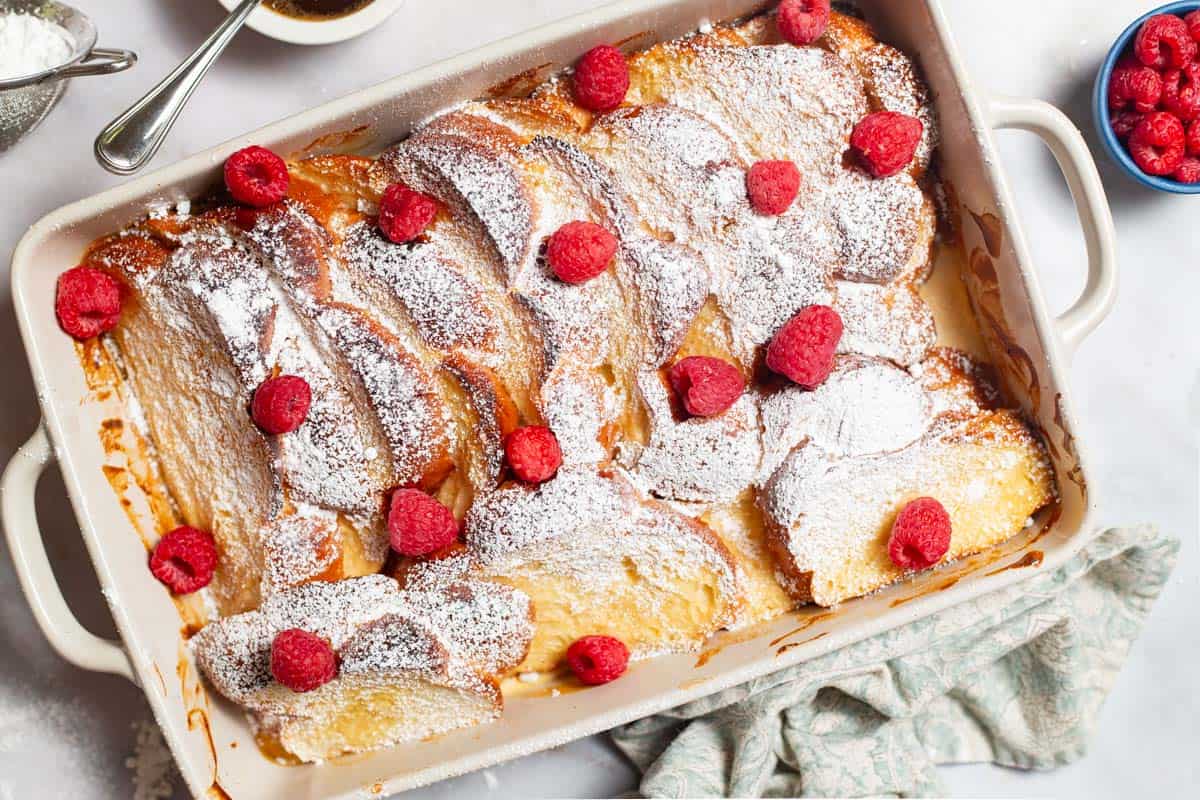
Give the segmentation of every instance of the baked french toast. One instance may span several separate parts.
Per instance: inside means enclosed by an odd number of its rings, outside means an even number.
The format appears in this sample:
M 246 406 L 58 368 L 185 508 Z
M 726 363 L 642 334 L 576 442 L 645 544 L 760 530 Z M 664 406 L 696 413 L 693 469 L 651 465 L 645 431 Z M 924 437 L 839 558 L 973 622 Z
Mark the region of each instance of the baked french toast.
M 322 155 L 279 164 L 286 188 L 269 202 L 248 202 L 231 189 L 193 213 L 160 213 L 92 247 L 84 264 L 119 279 L 128 294 L 111 334 L 181 520 L 211 535 L 217 556 L 210 591 L 221 616 L 192 640 L 207 678 L 295 758 L 314 761 L 494 719 L 501 709 L 500 677 L 570 667 L 585 683 L 617 662 L 697 648 L 714 632 L 764 621 L 806 602 L 830 607 L 1009 539 L 1055 497 L 1054 473 L 1038 437 L 1004 401 L 979 359 L 941 345 L 933 306 L 925 297 L 936 233 L 937 120 L 912 62 L 855 18 L 834 12 L 822 37 L 804 45 L 783 39 L 770 13 L 625 55 L 609 48 L 629 81 L 616 103 L 602 109 L 581 96 L 579 68 L 521 96 L 473 100 L 435 117 L 378 156 Z M 297 627 L 331 670 L 311 689 L 273 672 L 273 639 Z M 906 506 L 934 498 L 947 517 L 935 557 L 895 539 Z M 865 120 L 904 124 L 911 151 L 894 170 L 873 162 L 858 139 Z M 302 379 L 305 392 L 270 410 L 290 425 L 264 424 L 263 388 L 277 378 Z M 763 192 L 791 192 L 773 211 L 758 192 L 764 164 L 772 176 Z M 809 309 L 837 324 L 791 332 Z M 606 648 L 579 660 L 576 648 L 599 638 Z

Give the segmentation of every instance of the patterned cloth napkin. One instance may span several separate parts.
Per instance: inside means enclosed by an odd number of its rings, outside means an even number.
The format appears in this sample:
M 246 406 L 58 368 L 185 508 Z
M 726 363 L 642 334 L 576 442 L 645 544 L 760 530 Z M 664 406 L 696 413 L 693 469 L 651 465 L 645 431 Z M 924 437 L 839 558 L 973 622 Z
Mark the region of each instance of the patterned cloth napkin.
M 988 761 L 1007 766 L 1046 770 L 1081 757 L 1103 702 L 1145 618 L 1175 564 L 1180 542 L 1144 526 L 1109 530 L 1091 541 L 1063 567 L 797 666 L 614 730 L 614 740 L 643 773 L 639 792 L 648 797 L 926 796 L 944 794 L 936 764 Z

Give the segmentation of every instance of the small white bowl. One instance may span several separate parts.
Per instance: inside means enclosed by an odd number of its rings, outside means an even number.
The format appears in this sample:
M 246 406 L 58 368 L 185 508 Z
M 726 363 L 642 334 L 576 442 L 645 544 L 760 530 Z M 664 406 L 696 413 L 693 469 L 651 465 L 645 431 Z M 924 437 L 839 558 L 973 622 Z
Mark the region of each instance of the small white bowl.
M 271 38 L 295 44 L 314 45 L 335 43 L 356 37 L 380 25 L 400 8 L 405 0 L 375 0 L 353 14 L 326 20 L 308 20 L 289 17 L 264 6 L 257 8 L 248 18 L 247 25 L 252 29 Z M 226 9 L 231 10 L 238 4 L 239 0 L 218 0 Z

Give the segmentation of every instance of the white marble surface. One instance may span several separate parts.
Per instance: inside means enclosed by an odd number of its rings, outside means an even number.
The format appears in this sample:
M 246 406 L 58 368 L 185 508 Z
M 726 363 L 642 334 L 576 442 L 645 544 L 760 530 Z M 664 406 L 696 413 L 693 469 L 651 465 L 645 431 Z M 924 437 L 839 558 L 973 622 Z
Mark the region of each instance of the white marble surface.
M 1197 762 L 1200 579 L 1197 570 L 1197 439 L 1200 434 L 1200 338 L 1195 323 L 1200 295 L 1200 200 L 1153 194 L 1102 164 L 1119 234 L 1122 286 L 1116 311 L 1080 351 L 1072 377 L 1092 458 L 1092 480 L 1111 524 L 1151 520 L 1185 539 L 1182 560 L 1107 704 L 1089 756 L 1073 766 L 1041 775 L 977 765 L 946 770 L 947 783 L 954 795 L 1098 798 L 1194 796 L 1200 781 Z M 156 163 L 160 165 L 286 115 L 452 53 L 600 4 L 601 0 L 413 0 L 385 26 L 352 43 L 314 50 L 285 46 L 246 32 L 238 39 L 193 99 Z M 0 798 L 131 798 L 134 786 L 126 759 L 134 750 L 137 724 L 149 718 L 140 692 L 118 678 L 88 674 L 63 663 L 43 640 L 16 585 L 8 558 L 0 558 Z M 192 48 L 220 18 L 216 0 L 73 0 L 97 20 L 103 45 L 134 48 L 142 57 L 136 70 L 111 78 L 79 80 L 40 130 L 0 158 L 0 264 L 5 265 L 23 230 L 46 211 L 119 182 L 91 160 L 91 139 L 101 126 Z M 1043 98 L 1062 106 L 1085 131 L 1089 130 L 1088 89 L 1109 40 L 1152 4 L 1135 0 L 1013 0 L 1003 3 L 944 0 L 958 41 L 979 87 Z M 1083 282 L 1083 245 L 1069 195 L 1046 149 L 1028 134 L 1005 133 L 1000 145 L 1044 285 L 1054 307 L 1064 308 Z M 607 796 L 631 787 L 634 773 L 604 740 L 595 738 L 412 793 L 413 798 Z M 49 475 L 39 495 L 44 533 L 73 608 L 96 632 L 111 634 L 112 626 L 56 474 Z M 5 461 L 34 426 L 39 415 L 4 282 L 0 294 L 0 371 L 8 387 L 0 395 L 0 461 Z

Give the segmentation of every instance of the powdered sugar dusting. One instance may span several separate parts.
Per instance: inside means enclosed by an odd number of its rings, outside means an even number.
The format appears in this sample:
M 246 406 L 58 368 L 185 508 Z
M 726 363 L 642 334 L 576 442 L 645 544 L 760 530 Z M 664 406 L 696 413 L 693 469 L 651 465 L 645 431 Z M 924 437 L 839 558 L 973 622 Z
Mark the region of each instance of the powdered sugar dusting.
M 360 222 L 348 231 L 340 252 L 347 268 L 379 279 L 400 300 L 424 339 L 432 348 L 447 349 L 467 345 L 485 345 L 496 335 L 496 326 L 488 314 L 483 290 L 453 267 L 434 246 L 421 242 L 410 245 L 397 245 L 384 238 L 375 226 Z
M 319 577 L 333 566 L 341 554 L 336 514 L 321 509 L 306 507 L 302 511 L 279 518 L 267 524 L 260 533 L 264 564 L 261 595 L 265 597 Z
M 142 276 L 139 282 L 144 291 L 161 291 L 177 307 L 190 308 L 193 303 L 179 295 L 186 293 L 208 311 L 225 344 L 242 384 L 240 390 L 251 391 L 267 377 L 267 347 L 272 340 L 271 329 L 277 309 L 275 297 L 268 287 L 265 274 L 258 269 L 251 254 L 220 231 L 198 231 L 183 238 L 181 247 L 173 252 L 162 270 Z M 188 315 L 182 315 L 177 324 L 187 324 Z
M 637 300 L 638 316 L 647 349 L 642 361 L 651 366 L 660 366 L 674 354 L 709 293 L 709 277 L 705 266 L 694 251 L 682 245 L 640 236 L 622 242 L 622 274 Z
M 174 796 L 174 780 L 178 775 L 171 753 L 164 740 L 158 725 L 152 720 L 143 719 L 134 724 L 135 734 L 135 747 L 133 755 L 126 759 L 125 765 L 133 772 L 131 778 L 134 788 L 132 800 L 165 800 Z
M 924 390 L 907 372 L 886 362 L 870 359 L 851 357 L 842 359 L 828 379 L 814 391 L 805 391 L 796 386 L 788 386 L 763 398 L 761 405 L 764 455 L 760 477 L 767 479 L 796 445 L 808 442 L 835 456 L 856 456 L 901 449 L 920 438 L 929 429 L 931 403 Z
M 602 441 L 608 421 L 614 419 L 619 412 L 617 400 L 604 378 L 593 370 L 564 368 L 555 371 L 545 383 L 542 392 L 542 411 L 546 424 L 554 431 L 560 447 L 564 465 L 597 464 L 607 459 L 609 454 Z
M 886 284 L 903 273 L 928 261 L 928 244 L 932 236 L 932 213 L 927 207 L 927 200 L 918 185 L 905 172 L 889 178 L 876 179 L 857 169 L 844 170 L 833 187 L 828 208 L 837 231 L 841 260 L 838 278 Z M 919 249 L 924 239 L 925 251 Z
M 446 421 L 442 412 L 440 400 L 431 387 L 431 380 L 416 360 L 403 351 L 398 343 L 353 309 L 329 304 L 314 313 L 317 323 L 364 386 L 386 437 L 392 459 L 394 483 L 404 484 L 417 481 L 435 458 L 446 449 L 445 433 Z
M 906 285 L 884 285 L 838 281 L 836 288 L 836 299 L 834 306 L 843 321 L 843 334 L 838 347 L 839 353 L 853 353 L 890 359 L 901 365 L 910 365 L 921 361 L 935 344 L 937 334 L 932 310 L 915 290 Z

